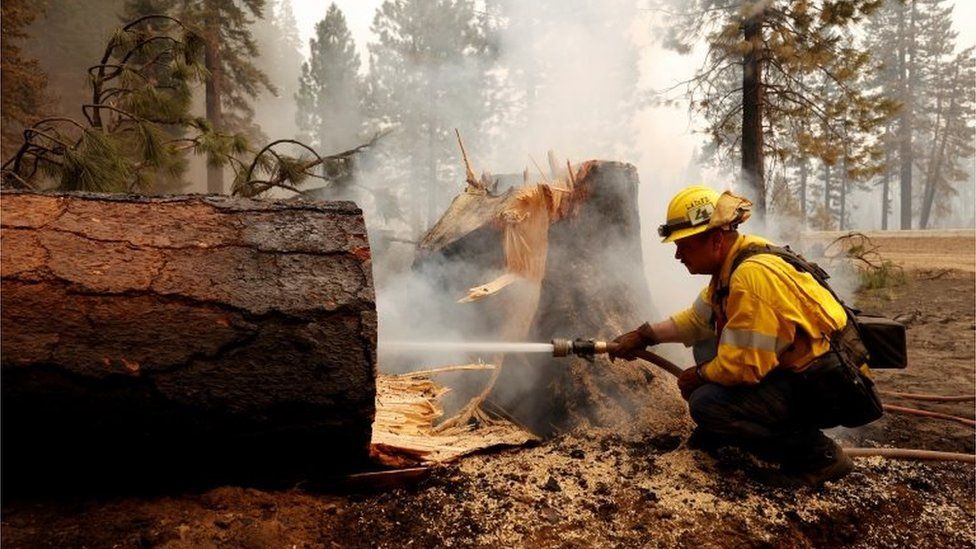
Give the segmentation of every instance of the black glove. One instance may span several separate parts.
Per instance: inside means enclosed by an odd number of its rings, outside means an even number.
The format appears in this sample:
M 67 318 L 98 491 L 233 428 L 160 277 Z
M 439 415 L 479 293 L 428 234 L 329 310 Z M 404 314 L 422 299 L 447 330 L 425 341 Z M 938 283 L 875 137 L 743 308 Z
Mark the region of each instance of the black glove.
M 677 379 L 677 383 L 683 399 L 687 401 L 695 390 L 707 383 L 701 373 L 701 365 L 685 369 Z
M 633 360 L 637 358 L 635 353 L 658 343 L 655 333 L 649 324 L 646 322 L 636 329 L 621 335 L 614 339 L 608 349 L 611 360 L 618 358 L 626 360 Z

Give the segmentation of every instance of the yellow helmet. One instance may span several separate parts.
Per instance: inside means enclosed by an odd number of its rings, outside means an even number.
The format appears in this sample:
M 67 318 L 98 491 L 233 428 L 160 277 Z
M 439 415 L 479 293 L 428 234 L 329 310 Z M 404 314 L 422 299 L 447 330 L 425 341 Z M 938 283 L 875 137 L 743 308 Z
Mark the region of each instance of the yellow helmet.
M 673 197 L 668 206 L 666 223 L 658 227 L 658 234 L 663 238 L 662 242 L 671 242 L 705 232 L 709 227 L 709 222 L 715 209 L 720 194 L 709 187 L 694 185 L 681 190 Z
M 676 194 L 668 205 L 667 222 L 658 228 L 659 235 L 663 238 L 662 242 L 671 242 L 702 233 L 710 229 L 720 227 L 732 230 L 750 217 L 752 204 L 749 200 L 725 190 L 721 195 L 711 188 L 699 185 L 687 187 Z

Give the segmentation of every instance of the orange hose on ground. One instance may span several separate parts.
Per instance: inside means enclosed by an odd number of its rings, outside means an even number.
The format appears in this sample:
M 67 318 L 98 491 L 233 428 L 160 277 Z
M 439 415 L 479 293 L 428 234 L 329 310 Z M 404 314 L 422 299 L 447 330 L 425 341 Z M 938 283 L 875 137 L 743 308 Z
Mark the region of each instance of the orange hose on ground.
M 885 411 L 897 414 L 912 415 L 942 419 L 952 421 L 970 426 L 976 427 L 976 420 L 935 412 L 899 406 L 895 405 L 885 404 L 883 406 Z
M 915 393 L 907 393 L 883 390 L 878 390 L 879 394 L 892 397 L 923 401 L 957 402 L 970 401 L 976 401 L 976 395 L 942 395 Z
M 958 461 L 970 463 L 976 463 L 976 455 L 960 453 L 935 451 L 917 449 L 895 448 L 844 448 L 844 453 L 851 457 L 865 457 L 878 456 L 890 459 L 898 459 L 928 461 Z

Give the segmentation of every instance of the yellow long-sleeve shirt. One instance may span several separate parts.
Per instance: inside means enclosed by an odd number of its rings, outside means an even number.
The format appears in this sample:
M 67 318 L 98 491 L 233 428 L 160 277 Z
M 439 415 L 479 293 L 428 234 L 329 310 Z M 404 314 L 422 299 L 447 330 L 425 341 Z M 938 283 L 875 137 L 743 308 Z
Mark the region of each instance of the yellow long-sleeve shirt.
M 672 316 L 682 342 L 688 345 L 718 336 L 718 351 L 716 357 L 703 365 L 702 374 L 709 381 L 725 385 L 755 384 L 776 367 L 800 372 L 815 359 L 829 350 L 829 335 L 847 324 L 847 316 L 841 304 L 808 273 L 801 273 L 781 258 L 771 254 L 757 254 L 743 261 L 729 277 L 734 258 L 746 246 L 770 244 L 766 239 L 741 234 L 734 244 L 719 273 L 702 292 L 691 307 Z M 720 288 L 729 288 L 724 303 L 719 303 Z M 725 318 L 724 326 L 715 319 Z

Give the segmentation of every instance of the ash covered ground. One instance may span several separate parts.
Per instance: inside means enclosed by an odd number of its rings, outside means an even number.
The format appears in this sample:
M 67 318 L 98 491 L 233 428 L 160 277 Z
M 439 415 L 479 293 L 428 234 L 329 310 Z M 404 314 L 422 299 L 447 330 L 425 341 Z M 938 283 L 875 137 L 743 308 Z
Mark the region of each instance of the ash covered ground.
M 890 461 L 879 458 L 857 459 L 855 473 L 820 490 L 771 487 L 763 483 L 763 465 L 734 450 L 712 456 L 684 447 L 691 425 L 671 384 L 666 384 L 661 403 L 649 402 L 627 421 L 613 428 L 578 428 L 533 447 L 504 450 L 470 457 L 436 469 L 420 484 L 378 492 L 331 492 L 300 485 L 282 490 L 230 487 L 180 493 L 3 501 L 2 542 L 4 547 L 335 547 L 475 546 L 584 547 L 600 546 L 799 547 L 848 545 L 869 547 L 972 546 L 976 540 L 974 469 L 971 464 Z M 861 306 L 903 319 L 909 327 L 910 369 L 877 373 L 880 387 L 889 390 L 951 394 L 974 393 L 975 280 L 972 271 L 913 270 L 909 286 L 871 291 L 860 296 Z M 847 446 L 896 446 L 973 453 L 973 428 L 933 419 L 890 415 L 866 428 L 834 433 Z M 936 404 L 896 402 L 973 418 L 973 402 Z

